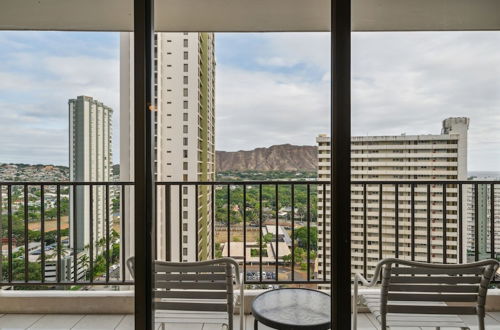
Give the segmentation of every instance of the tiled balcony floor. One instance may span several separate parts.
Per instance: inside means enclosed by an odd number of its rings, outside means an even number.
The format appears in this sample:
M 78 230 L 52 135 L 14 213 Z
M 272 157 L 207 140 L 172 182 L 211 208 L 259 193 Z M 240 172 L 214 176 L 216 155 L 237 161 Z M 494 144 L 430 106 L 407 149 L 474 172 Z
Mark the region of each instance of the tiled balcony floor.
M 4 315 L 0 314 L 0 329 L 34 329 L 67 330 L 71 329 L 88 330 L 109 330 L 113 329 L 122 330 L 130 330 L 134 329 L 133 324 L 134 320 L 132 315 L 69 315 L 47 314 L 8 314 Z M 193 324 L 176 323 L 167 325 L 167 329 L 192 330 L 210 330 L 221 329 L 220 325 L 212 324 Z M 358 330 L 374 330 L 379 329 L 377 322 L 370 314 L 358 314 Z M 486 319 L 486 329 L 490 330 L 500 330 L 500 312 L 492 312 L 487 314 Z M 464 321 L 469 324 L 472 330 L 478 329 L 475 316 L 463 316 Z M 250 315 L 246 317 L 246 328 L 252 330 L 254 318 Z M 409 330 L 425 330 L 434 328 L 407 328 L 396 328 L 390 329 Z M 259 323 L 259 330 L 267 330 L 271 329 Z M 238 329 L 238 316 L 235 316 L 236 329 Z M 454 329 L 452 328 L 440 328 L 443 330 Z

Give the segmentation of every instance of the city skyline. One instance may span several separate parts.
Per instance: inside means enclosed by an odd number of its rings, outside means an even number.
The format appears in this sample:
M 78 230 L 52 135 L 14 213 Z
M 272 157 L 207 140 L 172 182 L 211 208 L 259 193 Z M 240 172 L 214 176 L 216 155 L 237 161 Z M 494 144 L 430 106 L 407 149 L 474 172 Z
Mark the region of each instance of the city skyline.
M 500 34 L 492 32 L 468 32 L 434 33 L 353 33 L 353 135 L 429 134 L 438 130 L 439 117 L 466 116 L 471 118 L 469 155 L 470 171 L 494 171 L 500 167 L 500 152 L 496 140 L 496 127 L 500 114 L 495 110 L 500 103 L 495 93 L 500 59 L 495 58 L 495 44 Z M 286 33 L 242 34 L 216 34 L 217 54 L 217 149 L 226 151 L 245 150 L 277 144 L 313 145 L 316 134 L 329 132 L 329 74 L 329 34 Z M 4 142 L 0 148 L 1 162 L 37 163 L 67 165 L 64 127 L 67 119 L 64 115 L 65 100 L 75 95 L 92 95 L 114 108 L 119 107 L 119 58 L 118 33 L 52 32 L 1 32 L 0 37 L 1 60 L 0 78 L 0 137 Z M 117 164 L 119 133 L 116 129 L 113 153 Z M 479 63 L 473 60 L 479 52 L 483 60 Z M 118 127 L 119 115 L 115 113 L 114 126 Z M 61 43 L 69 45 L 62 49 Z

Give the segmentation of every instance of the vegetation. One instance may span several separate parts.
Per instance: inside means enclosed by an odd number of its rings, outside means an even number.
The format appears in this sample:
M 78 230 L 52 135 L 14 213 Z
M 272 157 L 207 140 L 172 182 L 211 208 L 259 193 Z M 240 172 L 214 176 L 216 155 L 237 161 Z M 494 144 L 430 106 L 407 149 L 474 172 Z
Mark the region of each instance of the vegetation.
M 260 205 L 260 197 L 259 186 L 255 185 L 247 186 L 246 193 L 246 211 L 247 223 L 259 224 L 260 212 L 260 207 L 262 207 L 262 220 L 275 219 L 277 211 L 284 208 L 290 210 L 283 216 L 279 216 L 279 220 L 290 221 L 292 218 L 291 205 L 292 207 L 291 192 L 291 185 L 283 184 L 278 186 L 278 201 L 276 202 L 276 185 L 262 185 L 262 205 Z M 229 218 L 231 225 L 243 222 L 243 187 L 239 185 L 230 186 L 229 193 L 230 204 Z M 294 194 L 295 220 L 300 221 L 307 221 L 307 189 L 306 185 L 295 185 Z M 216 208 L 216 221 L 226 225 L 228 221 L 228 188 L 219 186 L 216 190 L 215 206 Z M 311 221 L 316 223 L 317 217 L 317 207 L 316 186 L 311 184 L 309 200 L 310 204 L 309 215 Z
M 299 171 L 256 171 L 250 170 L 248 171 L 221 171 L 217 173 L 217 181 L 252 181 L 250 180 L 260 181 L 275 180 L 292 179 L 297 180 L 304 179 L 317 178 L 317 172 Z
M 113 229 L 110 235 L 110 247 L 108 255 L 105 248 L 106 244 L 106 240 L 100 240 L 96 243 L 96 247 L 101 249 L 97 253 L 93 263 L 93 270 L 92 276 L 89 272 L 90 268 L 89 245 L 85 248 L 85 252 L 80 255 L 78 259 L 79 266 L 86 270 L 85 278 L 89 281 L 91 276 L 95 279 L 106 274 L 107 264 L 110 266 L 119 262 L 120 253 L 119 234 Z M 24 248 L 20 247 L 17 251 L 12 254 L 12 277 L 13 281 L 25 281 L 25 271 Z M 35 262 L 28 262 L 28 281 L 41 281 L 43 275 L 41 267 L 41 257 Z M 4 280 L 8 278 L 9 267 L 7 258 L 2 259 L 2 277 Z M 46 289 L 50 286 L 23 286 L 15 289 L 31 290 L 36 289 Z M 46 251 L 46 258 L 50 258 L 57 253 L 58 250 Z M 67 255 L 69 248 L 64 244 L 61 248 L 61 255 Z M 67 233 L 67 229 L 61 231 Z M 74 287 L 69 289 L 79 289 Z M 47 233 L 54 233 L 56 231 Z
M 299 247 L 304 249 L 308 249 L 307 248 L 308 239 L 307 241 L 308 234 L 307 227 L 304 227 L 306 226 L 295 229 L 294 234 L 294 238 L 297 242 Z M 310 227 L 309 233 L 310 241 L 310 249 L 316 251 L 317 249 L 317 242 L 318 238 L 317 231 L 317 227 Z

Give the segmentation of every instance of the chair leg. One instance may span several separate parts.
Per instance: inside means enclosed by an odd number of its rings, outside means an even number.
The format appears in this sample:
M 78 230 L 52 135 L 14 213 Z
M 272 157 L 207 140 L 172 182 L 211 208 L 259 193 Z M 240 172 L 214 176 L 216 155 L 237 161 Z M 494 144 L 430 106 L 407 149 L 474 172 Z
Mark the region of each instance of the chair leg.
M 484 316 L 479 315 L 478 317 L 479 325 L 479 330 L 485 330 Z
M 255 318 L 254 321 L 254 330 L 258 330 L 258 322 Z

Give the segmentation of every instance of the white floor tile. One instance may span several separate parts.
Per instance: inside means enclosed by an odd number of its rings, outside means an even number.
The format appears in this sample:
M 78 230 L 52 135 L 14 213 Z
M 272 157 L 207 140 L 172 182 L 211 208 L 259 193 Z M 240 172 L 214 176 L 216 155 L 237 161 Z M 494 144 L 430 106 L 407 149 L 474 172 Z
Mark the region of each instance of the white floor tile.
M 134 324 L 135 320 L 134 315 L 126 315 L 115 329 L 118 330 L 134 330 Z
M 500 312 L 488 312 L 487 315 L 488 315 L 500 323 Z
M 74 329 L 82 330 L 86 329 L 91 330 L 134 330 L 134 315 L 66 315 L 18 314 L 0 315 L 0 330 L 37 329 L 65 330 Z M 169 330 L 217 330 L 222 329 L 222 324 L 180 323 L 167 323 L 166 329 Z M 378 321 L 370 313 L 360 313 L 358 316 L 358 330 L 375 330 L 380 328 Z M 485 318 L 486 328 L 489 330 L 500 330 L 500 312 L 489 312 Z M 470 325 L 472 330 L 477 330 L 477 319 L 475 315 L 461 316 L 465 323 Z M 251 314 L 245 317 L 246 330 L 252 330 L 254 325 L 254 319 Z M 239 329 L 239 316 L 234 317 L 235 330 Z M 259 323 L 259 330 L 270 330 L 271 328 Z M 411 328 L 416 329 L 427 330 L 430 328 Z M 157 329 L 162 325 L 159 324 L 154 327 Z M 390 329 L 393 330 L 403 330 L 403 328 Z M 442 328 L 442 330 L 453 330 L 446 328 Z M 409 328 L 404 328 L 404 330 L 409 330 Z
M 223 329 L 223 324 L 203 324 L 202 330 L 219 330 Z M 235 329 L 240 329 L 236 327 L 235 325 Z
M 202 330 L 203 328 L 203 324 L 201 323 L 166 323 L 165 328 L 167 330 Z M 161 326 L 160 324 L 160 328 L 161 330 Z
M 360 330 L 376 330 L 376 328 L 373 324 L 369 319 L 365 313 L 358 313 L 357 320 L 357 329 Z
M 55 330 L 56 329 L 70 329 L 78 323 L 85 315 L 67 315 L 47 314 L 34 323 L 29 329 L 47 329 L 47 330 L 51 329 Z
M 478 329 L 478 321 L 477 316 L 473 315 L 464 315 L 459 317 L 473 329 Z M 485 320 L 485 325 L 486 329 L 491 330 L 489 329 L 495 330 L 500 329 L 500 325 L 498 321 L 489 315 L 486 315 Z
M 365 313 L 365 315 L 369 320 L 372 324 L 377 330 L 380 329 L 380 324 L 376 318 L 370 313 Z
M 0 329 L 4 330 L 19 329 L 23 329 L 23 330 L 28 328 L 32 325 L 38 320 L 44 316 L 43 314 L 8 314 L 0 317 Z
M 106 330 L 115 329 L 119 325 L 121 321 L 126 315 L 87 315 L 81 319 L 72 329 L 84 330 Z
M 248 315 L 246 319 L 246 330 L 253 330 L 254 328 L 254 319 L 252 315 Z M 261 330 L 271 330 L 273 329 L 269 327 L 260 323 L 258 325 L 258 329 Z

